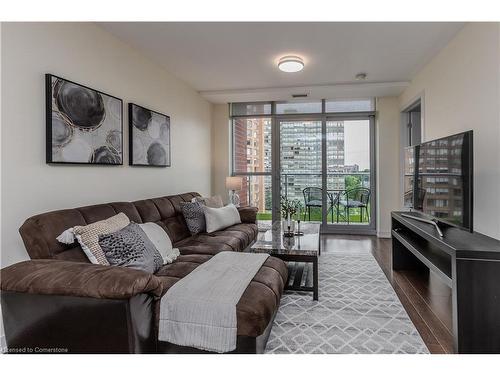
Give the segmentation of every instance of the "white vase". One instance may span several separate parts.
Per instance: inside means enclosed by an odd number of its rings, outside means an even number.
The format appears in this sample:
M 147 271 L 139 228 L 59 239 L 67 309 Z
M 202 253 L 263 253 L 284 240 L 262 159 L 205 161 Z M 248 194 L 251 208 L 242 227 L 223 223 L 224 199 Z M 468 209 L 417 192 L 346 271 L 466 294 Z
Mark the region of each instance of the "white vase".
M 295 221 L 293 220 L 288 220 L 284 219 L 283 221 L 282 219 L 282 229 L 283 233 L 287 232 L 291 232 L 293 233 L 295 229 Z

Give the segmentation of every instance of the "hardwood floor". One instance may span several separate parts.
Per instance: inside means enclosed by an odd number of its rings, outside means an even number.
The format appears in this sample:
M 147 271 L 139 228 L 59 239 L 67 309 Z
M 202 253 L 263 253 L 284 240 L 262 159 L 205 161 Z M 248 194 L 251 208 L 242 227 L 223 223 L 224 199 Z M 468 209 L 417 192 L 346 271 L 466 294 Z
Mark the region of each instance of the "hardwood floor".
M 371 252 L 390 282 L 413 323 L 416 327 L 431 353 L 453 353 L 453 346 L 451 314 L 451 290 L 428 270 L 414 271 L 393 271 L 391 266 L 392 260 L 392 248 L 391 239 L 380 239 L 374 236 L 336 235 L 322 235 L 322 253 L 349 252 Z

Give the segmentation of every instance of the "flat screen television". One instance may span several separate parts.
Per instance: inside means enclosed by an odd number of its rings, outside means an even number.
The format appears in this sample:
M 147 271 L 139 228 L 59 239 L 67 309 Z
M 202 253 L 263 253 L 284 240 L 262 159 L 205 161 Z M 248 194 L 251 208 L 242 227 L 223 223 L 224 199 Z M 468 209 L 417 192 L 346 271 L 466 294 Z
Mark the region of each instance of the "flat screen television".
M 473 230 L 473 204 L 472 200 L 473 186 L 473 144 L 472 131 L 468 131 L 427 142 L 405 149 L 404 168 L 405 206 L 410 207 L 441 222 L 471 231 Z

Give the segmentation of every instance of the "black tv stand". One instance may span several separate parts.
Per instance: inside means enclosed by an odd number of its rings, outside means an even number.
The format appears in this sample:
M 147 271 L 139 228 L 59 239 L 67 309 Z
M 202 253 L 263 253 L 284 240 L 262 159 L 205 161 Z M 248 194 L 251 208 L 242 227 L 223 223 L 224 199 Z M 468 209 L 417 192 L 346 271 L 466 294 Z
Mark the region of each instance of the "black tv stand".
M 452 299 L 452 312 L 454 351 L 458 353 L 500 353 L 500 241 L 475 232 L 471 233 L 451 226 L 442 225 L 443 236 L 439 235 L 435 228 L 418 219 L 427 219 L 414 212 L 392 212 L 392 270 L 416 269 L 424 266 L 434 273 L 451 289 Z

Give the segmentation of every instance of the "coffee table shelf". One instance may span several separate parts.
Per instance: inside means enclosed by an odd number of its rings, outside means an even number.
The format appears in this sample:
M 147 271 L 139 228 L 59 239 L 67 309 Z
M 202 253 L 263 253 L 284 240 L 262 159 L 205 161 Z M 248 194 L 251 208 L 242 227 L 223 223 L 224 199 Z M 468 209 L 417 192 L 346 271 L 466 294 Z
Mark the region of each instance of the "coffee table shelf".
M 288 270 L 288 278 L 286 286 L 286 290 L 290 290 L 305 291 L 309 292 L 313 291 L 314 284 L 313 277 L 313 268 L 312 263 L 292 262 L 287 262 Z

